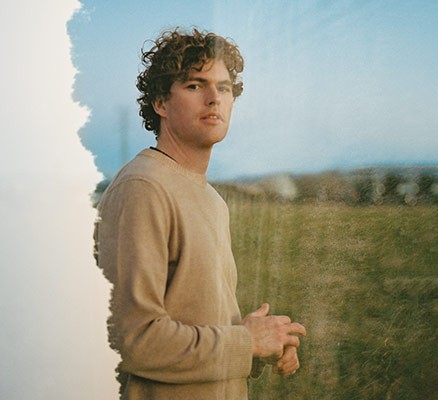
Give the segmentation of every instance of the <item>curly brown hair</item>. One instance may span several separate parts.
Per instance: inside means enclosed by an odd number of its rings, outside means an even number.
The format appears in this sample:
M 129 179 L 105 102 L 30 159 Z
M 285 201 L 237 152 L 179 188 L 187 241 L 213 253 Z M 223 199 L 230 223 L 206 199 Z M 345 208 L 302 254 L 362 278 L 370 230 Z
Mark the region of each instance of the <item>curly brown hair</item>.
M 154 112 L 153 103 L 157 100 L 166 101 L 170 95 L 170 88 L 175 81 L 185 81 L 193 67 L 200 68 L 210 60 L 222 60 L 228 70 L 232 84 L 233 97 L 237 98 L 243 91 L 243 85 L 238 76 L 244 69 L 244 61 L 237 46 L 229 40 L 210 32 L 201 32 L 194 28 L 191 34 L 183 32 L 178 29 L 165 32 L 153 42 L 153 47 L 147 51 L 142 50 L 141 59 L 144 70 L 138 75 L 136 85 L 140 93 L 137 101 L 140 106 L 139 114 L 143 119 L 143 125 L 145 129 L 153 132 L 158 136 L 160 128 L 160 116 Z

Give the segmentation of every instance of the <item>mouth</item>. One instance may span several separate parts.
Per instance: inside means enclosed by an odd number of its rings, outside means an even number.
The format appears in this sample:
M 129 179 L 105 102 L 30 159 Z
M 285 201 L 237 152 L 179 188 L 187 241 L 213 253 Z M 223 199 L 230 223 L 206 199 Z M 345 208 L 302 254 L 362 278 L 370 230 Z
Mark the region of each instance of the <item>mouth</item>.
M 201 120 L 210 121 L 212 122 L 217 121 L 223 121 L 223 119 L 220 113 L 209 113 L 201 117 Z

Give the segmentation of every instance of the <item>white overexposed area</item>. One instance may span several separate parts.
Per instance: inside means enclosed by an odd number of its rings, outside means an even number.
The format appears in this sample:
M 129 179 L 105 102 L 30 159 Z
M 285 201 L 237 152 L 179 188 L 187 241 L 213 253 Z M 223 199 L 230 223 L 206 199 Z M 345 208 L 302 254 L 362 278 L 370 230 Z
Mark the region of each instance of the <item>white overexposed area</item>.
M 106 342 L 106 320 L 108 313 L 109 286 L 95 265 L 92 253 L 92 235 L 95 210 L 91 207 L 89 195 L 100 178 L 93 162 L 93 156 L 81 145 L 77 132 L 87 119 L 89 112 L 72 101 L 71 95 L 75 72 L 70 57 L 70 48 L 66 24 L 80 4 L 74 0 L 45 0 L 41 1 L 19 0 L 2 6 L 0 20 L 2 59 L 1 67 L 0 140 L 0 207 L 1 229 L 0 252 L 1 261 L 0 306 L 2 325 L 0 332 L 0 399 L 69 400 L 116 399 L 118 387 L 114 378 L 114 370 L 118 361 Z

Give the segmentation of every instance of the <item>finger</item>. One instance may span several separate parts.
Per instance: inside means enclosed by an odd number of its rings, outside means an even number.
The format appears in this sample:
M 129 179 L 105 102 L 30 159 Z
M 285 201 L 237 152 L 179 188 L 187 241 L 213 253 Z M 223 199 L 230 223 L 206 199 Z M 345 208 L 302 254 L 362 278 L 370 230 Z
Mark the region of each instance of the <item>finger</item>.
M 277 362 L 276 367 L 283 370 L 298 369 L 299 367 L 299 361 L 297 357 L 294 358 L 285 362 L 279 361 Z
M 285 376 L 289 376 L 294 375 L 297 371 L 297 369 L 293 369 L 293 370 L 284 371 L 282 375 Z
M 293 375 L 297 372 L 297 368 L 279 368 L 275 366 L 272 368 L 272 372 L 276 374 L 284 376 Z
M 278 365 L 283 364 L 289 363 L 291 361 L 297 359 L 297 348 L 294 346 L 287 346 L 284 349 L 284 351 L 283 355 L 278 362 Z
M 287 335 L 286 334 L 284 341 L 284 345 L 287 346 L 292 346 L 296 347 L 296 348 L 300 346 L 300 340 L 297 336 Z
M 291 375 L 295 374 L 297 371 L 298 370 L 294 368 L 288 369 L 273 368 L 272 371 L 277 374 L 285 376 L 290 375 Z
M 267 315 L 269 311 L 270 305 L 266 303 L 264 303 L 260 308 L 250 314 L 251 316 L 256 317 L 263 317 Z
M 294 322 L 287 325 L 288 333 L 291 334 L 299 334 L 303 336 L 307 336 L 307 332 L 304 326 L 299 323 L 295 322 Z
M 285 363 L 280 362 L 280 361 L 275 365 L 275 369 L 282 373 L 284 373 L 288 374 L 292 372 L 295 372 L 300 366 L 298 358 L 289 361 Z
M 290 317 L 282 315 L 280 316 L 274 316 L 280 324 L 288 325 L 291 324 L 291 320 Z

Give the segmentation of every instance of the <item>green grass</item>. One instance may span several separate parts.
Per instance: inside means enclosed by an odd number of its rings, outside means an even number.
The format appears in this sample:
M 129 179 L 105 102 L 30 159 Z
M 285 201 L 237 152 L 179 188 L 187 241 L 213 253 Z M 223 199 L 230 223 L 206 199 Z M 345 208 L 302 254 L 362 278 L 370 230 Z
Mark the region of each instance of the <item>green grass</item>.
M 233 192 L 223 193 L 230 207 L 233 248 L 239 273 L 238 296 L 243 315 L 256 309 L 264 302 L 270 302 L 272 313 L 289 315 L 306 326 L 308 333 L 299 350 L 301 368 L 294 377 L 285 378 L 266 372 L 257 381 L 250 381 L 250 400 L 270 399 L 324 399 L 349 400 L 358 399 L 389 400 L 418 399 L 425 400 L 438 398 L 437 332 L 438 294 L 438 208 L 422 206 L 410 207 L 403 206 L 351 207 L 339 204 L 307 205 L 284 204 L 272 201 L 251 199 Z

